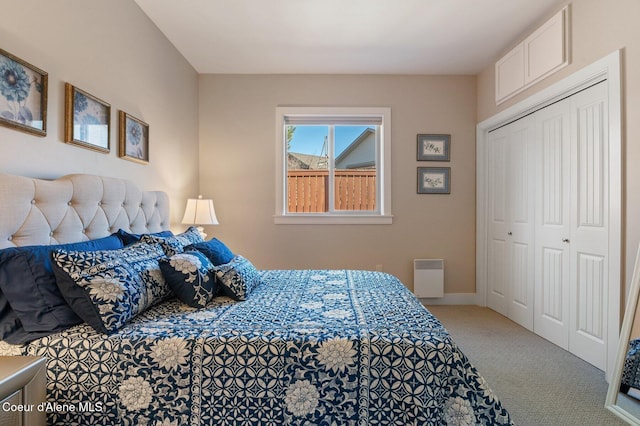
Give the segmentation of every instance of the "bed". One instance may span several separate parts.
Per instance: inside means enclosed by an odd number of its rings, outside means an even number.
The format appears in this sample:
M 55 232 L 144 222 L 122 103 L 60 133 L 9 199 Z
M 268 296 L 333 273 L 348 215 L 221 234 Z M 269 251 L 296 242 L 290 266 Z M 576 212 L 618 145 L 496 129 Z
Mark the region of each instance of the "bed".
M 153 426 L 204 425 L 493 425 L 512 424 L 509 414 L 439 321 L 429 313 L 396 277 L 381 272 L 348 270 L 260 270 L 216 239 L 201 243 L 191 230 L 175 234 L 169 232 L 169 199 L 163 192 L 142 192 L 130 181 L 87 175 L 72 175 L 49 181 L 0 174 L 0 249 L 0 290 L 0 319 L 13 318 L 27 330 L 8 335 L 0 344 L 0 355 L 33 355 L 47 358 L 47 423 L 57 425 L 146 425 Z M 2 272 L 2 252 L 10 253 L 21 247 L 58 247 L 48 252 L 57 285 L 67 303 L 56 307 L 70 316 L 57 315 L 55 328 L 40 318 L 29 318 L 29 305 L 7 315 L 16 297 Z M 121 262 L 135 262 L 146 255 L 142 282 L 134 296 L 110 286 Z M 182 279 L 193 284 L 187 296 L 167 271 L 172 260 L 189 256 L 202 260 Z M 76 246 L 115 237 L 134 239 L 114 248 Z M 98 277 L 103 281 L 100 290 L 82 286 Z M 152 294 L 166 284 L 174 291 L 162 295 Z M 213 262 L 217 255 L 232 256 L 226 263 Z M 109 303 L 81 305 L 96 298 Z M 208 287 L 213 281 L 219 288 L 215 291 Z M 215 240 L 216 253 L 208 252 Z M 151 251 L 156 257 L 148 268 Z M 138 307 L 129 310 L 130 299 Z

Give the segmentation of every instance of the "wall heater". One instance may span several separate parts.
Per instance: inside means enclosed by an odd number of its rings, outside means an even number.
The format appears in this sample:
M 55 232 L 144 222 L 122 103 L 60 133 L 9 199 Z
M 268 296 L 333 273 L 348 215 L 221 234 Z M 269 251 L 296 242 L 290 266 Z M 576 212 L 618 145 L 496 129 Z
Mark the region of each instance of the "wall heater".
M 444 259 L 414 259 L 414 294 L 419 298 L 440 298 L 444 296 Z

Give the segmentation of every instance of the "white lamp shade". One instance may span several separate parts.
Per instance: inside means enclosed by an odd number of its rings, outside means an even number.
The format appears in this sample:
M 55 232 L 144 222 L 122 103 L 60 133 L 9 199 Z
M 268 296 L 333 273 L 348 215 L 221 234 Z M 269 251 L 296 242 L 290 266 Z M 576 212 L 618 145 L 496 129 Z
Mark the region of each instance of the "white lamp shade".
M 182 220 L 182 224 L 197 225 L 215 225 L 219 224 L 215 212 L 213 201 L 210 199 L 202 199 L 202 195 L 197 199 L 188 199 L 183 219 Z

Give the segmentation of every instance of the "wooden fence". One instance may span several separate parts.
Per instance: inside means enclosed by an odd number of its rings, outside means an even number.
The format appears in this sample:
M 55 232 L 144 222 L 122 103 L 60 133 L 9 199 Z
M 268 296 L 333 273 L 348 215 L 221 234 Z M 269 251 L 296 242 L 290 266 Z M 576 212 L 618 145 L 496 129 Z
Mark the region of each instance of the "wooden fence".
M 328 189 L 329 181 L 328 170 L 289 170 L 287 179 L 288 197 L 288 212 L 307 212 L 307 213 L 328 211 Z M 334 175 L 335 210 L 366 211 L 376 210 L 376 170 L 335 170 Z

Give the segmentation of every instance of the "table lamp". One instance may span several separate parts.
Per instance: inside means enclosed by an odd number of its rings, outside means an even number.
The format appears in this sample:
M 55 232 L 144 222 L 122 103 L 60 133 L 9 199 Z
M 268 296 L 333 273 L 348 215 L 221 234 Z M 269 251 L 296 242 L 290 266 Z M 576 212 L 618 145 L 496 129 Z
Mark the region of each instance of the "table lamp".
M 182 220 L 182 224 L 189 225 L 195 225 L 203 237 L 206 238 L 202 225 L 215 225 L 219 224 L 216 215 L 212 199 L 203 199 L 201 194 L 196 200 L 192 198 L 188 199 L 184 215 Z

